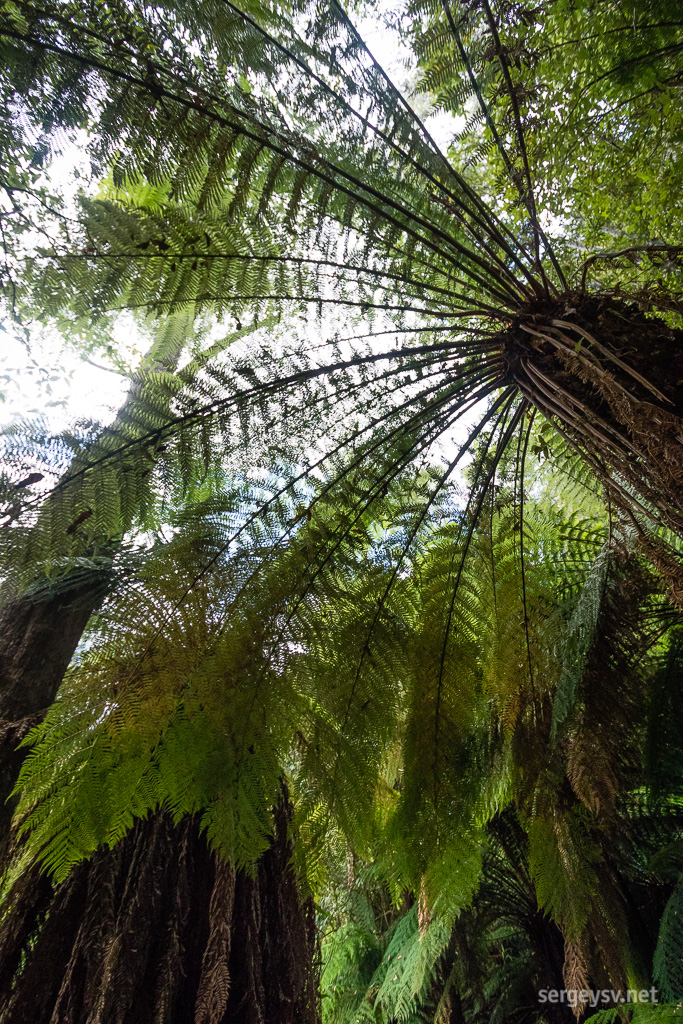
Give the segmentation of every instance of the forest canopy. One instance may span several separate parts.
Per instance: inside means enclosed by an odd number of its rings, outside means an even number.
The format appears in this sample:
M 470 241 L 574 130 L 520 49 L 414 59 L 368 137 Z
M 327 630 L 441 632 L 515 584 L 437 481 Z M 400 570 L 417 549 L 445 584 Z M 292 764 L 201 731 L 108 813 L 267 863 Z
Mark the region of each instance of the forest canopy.
M 0 6 L 0 244 L 5 326 L 31 352 L 46 337 L 127 377 L 127 395 L 110 422 L 75 419 L 58 433 L 43 419 L 21 419 L 2 430 L 0 618 L 0 1021 L 72 1024 L 357 1024 L 652 1021 L 677 1016 L 683 996 L 683 803 L 683 237 L 683 19 L 670 0 L 409 0 L 404 4 L 207 0 L 158 3 L 4 0 Z M 378 22 L 406 59 L 402 74 L 385 69 L 364 37 Z

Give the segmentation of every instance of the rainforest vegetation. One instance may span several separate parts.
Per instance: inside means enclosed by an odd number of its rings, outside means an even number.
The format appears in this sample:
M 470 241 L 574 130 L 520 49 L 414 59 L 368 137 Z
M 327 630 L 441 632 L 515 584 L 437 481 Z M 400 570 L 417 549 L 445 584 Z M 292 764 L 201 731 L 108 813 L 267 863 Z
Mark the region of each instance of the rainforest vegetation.
M 675 0 L 398 0 L 391 4 L 329 0 L 3 0 L 0 4 L 0 265 L 5 329 L 31 351 L 44 337 L 127 376 L 126 400 L 109 421 L 17 419 L 0 434 L 0 1024 L 553 1024 L 669 1021 L 683 1010 L 683 16 Z M 379 26 L 404 63 L 388 71 L 365 39 Z

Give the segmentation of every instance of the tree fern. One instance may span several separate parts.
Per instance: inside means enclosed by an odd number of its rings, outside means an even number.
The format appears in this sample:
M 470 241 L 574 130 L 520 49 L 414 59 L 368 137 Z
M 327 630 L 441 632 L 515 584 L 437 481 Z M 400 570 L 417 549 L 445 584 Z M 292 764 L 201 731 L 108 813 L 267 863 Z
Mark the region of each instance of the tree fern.
M 160 9 L 154 19 L 108 7 L 106 30 L 62 9 L 43 9 L 21 27 L 23 14 L 8 16 L 5 35 L 17 77 L 26 72 L 21 58 L 31 53 L 33 78 L 44 86 L 40 111 L 63 93 L 62 63 L 80 84 L 94 76 L 100 85 L 98 117 L 83 113 L 93 130 L 93 157 L 113 169 L 113 182 L 137 182 L 142 175 L 168 192 L 127 238 L 109 229 L 118 216 L 113 207 L 84 202 L 81 223 L 89 243 L 78 253 L 71 244 L 39 252 L 25 281 L 27 303 L 47 300 L 57 309 L 67 299 L 60 281 L 80 282 L 88 305 L 99 311 L 115 301 L 164 312 L 191 303 L 237 313 L 334 309 L 386 320 L 399 332 L 416 333 L 433 354 L 444 330 L 454 378 L 469 381 L 462 397 L 481 396 L 508 384 L 557 424 L 611 489 L 615 501 L 678 530 L 675 442 L 677 398 L 667 392 L 671 379 L 643 364 L 636 347 L 625 360 L 614 347 L 625 316 L 640 339 L 651 334 L 650 355 L 667 335 L 675 351 L 677 334 L 620 305 L 618 299 L 574 292 L 541 225 L 525 140 L 526 126 L 512 67 L 524 61 L 511 41 L 503 42 L 501 18 L 486 5 L 476 14 L 444 5 L 434 33 L 428 12 L 429 54 L 447 51 L 458 57 L 444 76 L 460 75 L 476 95 L 493 142 L 528 215 L 523 225 L 513 212 L 510 227 L 436 147 L 429 134 L 368 53 L 347 15 L 337 4 L 308 20 L 306 4 L 292 20 L 264 5 L 247 11 L 223 2 L 191 10 L 181 5 Z M 271 348 L 264 361 L 273 392 L 297 387 L 297 372 L 273 357 Z M 331 390 L 345 391 L 344 368 L 329 363 L 314 370 Z M 464 406 L 455 403 L 438 425 L 439 434 L 450 429 Z M 183 42 L 188 36 L 198 41 L 203 60 L 194 62 Z M 529 12 L 519 10 L 504 32 L 527 24 Z M 659 403 L 662 429 L 652 427 L 650 402 Z M 385 368 L 404 358 L 399 346 L 387 351 Z M 506 96 L 499 118 L 490 90 Z M 603 396 L 601 409 L 592 408 L 595 389 Z M 253 400 L 239 389 L 237 407 Z M 326 110 L 323 121 L 312 121 L 311 112 Z
M 470 993 L 454 954 L 475 947 L 469 930 L 486 877 L 497 873 L 495 824 L 512 805 L 528 839 L 508 860 L 523 877 L 523 906 L 563 933 L 564 977 L 622 984 L 644 972 L 649 943 L 636 940 L 625 893 L 648 877 L 637 857 L 617 863 L 663 773 L 649 752 L 649 783 L 642 775 L 644 709 L 655 723 L 663 702 L 660 669 L 677 620 L 636 551 L 652 557 L 680 605 L 680 349 L 678 247 L 637 237 L 631 255 L 643 254 L 643 278 L 634 282 L 617 255 L 549 239 L 543 214 L 565 194 L 545 181 L 533 135 L 541 113 L 535 55 L 514 41 L 538 14 L 540 42 L 561 51 L 576 21 L 571 10 L 419 4 L 411 12 L 426 83 L 444 110 L 478 105 L 451 161 L 383 73 L 340 5 L 170 4 L 146 10 L 108 2 L 97 17 L 74 5 L 6 4 L 0 27 L 17 125 L 1 121 L 16 167 L 4 187 L 9 233 L 26 247 L 5 260 L 6 296 L 14 317 L 63 318 L 69 328 L 126 308 L 164 317 L 155 361 L 140 373 L 126 408 L 111 429 L 43 440 L 45 459 L 36 470 L 36 438 L 9 433 L 7 579 L 28 598 L 58 592 L 68 578 L 119 584 L 98 613 L 58 699 L 34 734 L 19 786 L 19 820 L 27 850 L 68 887 L 83 859 L 125 838 L 135 820 L 168 809 L 174 821 L 198 814 L 211 846 L 243 870 L 267 851 L 283 774 L 296 789 L 302 860 L 318 879 L 327 838 L 378 864 L 393 898 L 412 894 L 361 1000 L 343 1005 L 389 1020 L 444 1014 L 452 991 L 477 1013 L 503 1019 L 512 1000 L 531 990 L 534 943 L 518 919 L 486 927 L 484 941 L 506 965 Z M 651 27 L 608 60 L 607 37 L 624 29 L 621 8 L 596 26 L 600 47 L 580 39 L 581 74 L 599 53 L 598 80 L 633 77 L 623 118 L 641 118 L 636 88 L 678 71 L 676 26 Z M 85 129 L 99 195 L 82 196 L 70 222 L 59 200 L 37 186 L 30 167 L 56 143 L 52 127 Z M 528 465 L 538 455 L 570 468 L 584 497 L 587 474 L 605 486 L 610 505 L 554 510 L 536 497 Z M 215 315 L 233 325 L 175 368 L 186 334 Z M 44 492 L 24 495 L 26 470 L 51 473 Z M 468 461 L 465 493 L 456 476 Z M 608 269 L 596 288 L 595 266 Z

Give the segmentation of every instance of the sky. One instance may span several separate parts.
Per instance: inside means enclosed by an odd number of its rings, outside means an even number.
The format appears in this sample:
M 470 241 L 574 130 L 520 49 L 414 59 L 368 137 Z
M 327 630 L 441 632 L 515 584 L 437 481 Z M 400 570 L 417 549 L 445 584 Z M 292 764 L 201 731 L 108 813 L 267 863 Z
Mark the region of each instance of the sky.
M 46 419 L 56 431 L 74 419 L 89 418 L 105 421 L 111 418 L 120 404 L 128 386 L 127 380 L 115 371 L 84 360 L 72 349 L 68 349 L 53 338 L 42 338 L 35 334 L 31 339 L 29 350 L 9 325 L 5 325 L 2 333 L 0 360 L 0 423 L 3 427 L 22 418 L 33 419 L 39 417 Z
M 21 419 L 43 417 L 55 431 L 80 418 L 109 419 L 118 407 L 127 387 L 127 381 L 107 367 L 97 367 L 80 355 L 76 349 L 54 333 L 50 335 L 28 325 L 28 345 L 23 330 L 17 329 L 8 319 L 0 320 L 0 428 Z M 74 185 L 74 169 L 82 171 L 78 183 L 82 186 L 89 176 L 83 169 L 86 160 L 82 143 L 74 142 L 66 146 L 64 152 L 51 161 L 46 177 L 50 186 L 68 200 L 68 189 Z M 126 342 L 122 333 L 121 344 Z

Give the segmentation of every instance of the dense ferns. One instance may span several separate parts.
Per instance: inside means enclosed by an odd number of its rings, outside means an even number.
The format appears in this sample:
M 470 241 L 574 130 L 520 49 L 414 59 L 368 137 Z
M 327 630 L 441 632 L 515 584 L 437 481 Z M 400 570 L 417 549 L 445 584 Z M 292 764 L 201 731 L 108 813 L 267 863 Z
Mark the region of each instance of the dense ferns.
M 680 735 L 679 722 L 683 391 L 679 236 L 655 238 L 632 195 L 607 215 L 592 195 L 590 150 L 615 145 L 614 166 L 604 156 L 605 192 L 661 160 L 659 135 L 637 159 L 629 147 L 654 108 L 667 110 L 671 152 L 680 126 L 681 39 L 677 12 L 660 2 L 648 14 L 615 3 L 583 20 L 572 5 L 414 3 L 397 18 L 418 57 L 418 77 L 440 109 L 469 117 L 457 143 L 446 154 L 370 53 L 339 3 L 101 4 L 13 2 L 0 10 L 3 287 L 18 330 L 39 323 L 104 339 L 120 309 L 154 321 L 152 346 L 115 421 L 104 429 L 81 423 L 57 439 L 25 424 L 5 433 L 2 642 L 0 653 L 5 793 L 26 754 L 17 792 L 20 858 L 11 864 L 2 934 L 7 1019 L 85 1019 L 95 1005 L 111 1021 L 178 1013 L 217 1023 L 238 1012 L 226 987 L 226 970 L 258 1018 L 279 1019 L 263 976 L 273 949 L 251 934 L 239 967 L 232 933 L 217 934 L 211 911 L 244 893 L 244 916 L 265 913 L 278 896 L 258 888 L 274 842 L 283 777 L 292 792 L 295 869 L 279 864 L 283 886 L 274 933 L 307 936 L 300 892 L 314 892 L 343 932 L 324 941 L 352 970 L 327 968 L 329 1019 L 498 1021 L 529 1007 L 535 987 L 630 986 L 655 980 L 666 1000 L 680 997 Z M 92 178 L 73 204 L 39 173 L 68 134 L 87 139 Z M 280 1001 L 314 1014 L 309 972 L 288 964 Z M 131 975 L 130 922 L 138 906 L 146 933 L 167 928 L 169 945 L 151 945 Z M 77 902 L 104 877 L 112 897 L 99 947 L 93 921 Z M 40 990 L 34 985 L 62 920 L 74 939 Z M 182 964 L 192 982 L 147 990 L 143 970 L 177 972 Z M 46 675 L 41 636 L 60 630 L 64 649 Z M 187 906 L 193 890 L 202 927 L 192 937 Z M 157 883 L 170 892 L 171 918 L 153 897 Z M 126 858 L 146 866 L 138 893 Z M 14 742 L 38 722 L 18 754 Z M 23 685 L 34 666 L 40 689 Z

